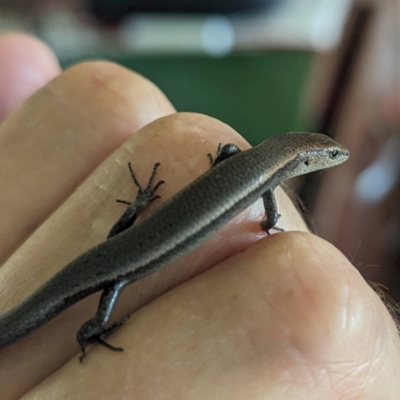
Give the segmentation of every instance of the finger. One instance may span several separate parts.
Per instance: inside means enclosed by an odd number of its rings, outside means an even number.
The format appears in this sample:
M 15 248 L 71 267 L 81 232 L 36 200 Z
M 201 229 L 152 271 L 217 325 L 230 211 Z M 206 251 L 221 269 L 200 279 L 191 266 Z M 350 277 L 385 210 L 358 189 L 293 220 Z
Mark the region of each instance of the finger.
M 105 62 L 92 62 L 78 65 L 68 70 L 36 93 L 28 100 L 0 126 L 0 186 L 7 189 L 0 198 L 0 235 L 1 247 L 0 262 L 6 258 L 54 211 L 99 164 L 131 135 L 151 121 L 174 111 L 171 105 L 159 89 L 142 77 L 119 66 Z
M 54 54 L 49 47 L 39 40 L 29 35 L 21 33 L 11 33 L 0 36 L 0 122 L 12 111 L 37 90 L 46 84 L 60 73 L 60 66 Z
M 18 250 L 3 267 L 0 273 L 2 285 L 0 305 L 1 313 L 18 304 L 76 256 L 104 240 L 108 231 L 124 210 L 124 206 L 114 201 L 119 198 L 133 201 L 136 192 L 131 179 L 127 165 L 130 160 L 140 182 L 144 185 L 150 175 L 155 162 L 161 162 L 156 178 L 165 180 L 166 184 L 161 186 L 158 192 L 162 198 L 152 204 L 149 211 L 183 188 L 197 176 L 209 169 L 207 153 L 214 152 L 219 142 L 233 142 L 245 149 L 246 143 L 232 128 L 212 118 L 195 114 L 175 114 L 156 121 L 137 132 L 103 163 L 35 233 Z M 119 306 L 112 319 L 117 321 L 126 314 L 132 312 L 166 291 L 235 253 L 243 250 L 250 244 L 266 235 L 260 229 L 259 223 L 263 216 L 262 201 L 256 206 L 246 211 L 217 233 L 213 238 L 190 254 L 159 273 L 137 282 L 125 290 L 119 302 Z M 8 383 L 18 382 L 16 376 L 30 371 L 28 383 L 37 382 L 78 352 L 75 334 L 83 322 L 94 315 L 98 296 L 93 296 L 80 302 L 66 312 L 16 344 L 2 350 L 0 373 Z M 287 199 L 278 204 L 282 214 L 293 205 Z M 16 388 L 21 390 L 20 382 Z M 16 367 L 10 370 L 10 364 Z
M 390 316 L 378 298 L 348 261 L 334 247 L 310 234 L 284 233 L 261 241 L 236 257 L 184 284 L 147 306 L 130 319 L 124 328 L 115 334 L 115 340 L 124 346 L 124 354 L 111 354 L 106 348 L 92 354 L 83 368 L 74 359 L 55 375 L 31 392 L 26 398 L 51 399 L 55 392 L 61 398 L 74 398 L 97 399 L 104 393 L 112 393 L 112 398 L 122 398 L 131 392 L 139 399 L 168 398 L 203 399 L 252 399 L 259 398 L 278 399 L 331 398 L 334 392 L 334 398 L 395 399 L 400 387 L 397 377 L 400 364 L 398 335 Z

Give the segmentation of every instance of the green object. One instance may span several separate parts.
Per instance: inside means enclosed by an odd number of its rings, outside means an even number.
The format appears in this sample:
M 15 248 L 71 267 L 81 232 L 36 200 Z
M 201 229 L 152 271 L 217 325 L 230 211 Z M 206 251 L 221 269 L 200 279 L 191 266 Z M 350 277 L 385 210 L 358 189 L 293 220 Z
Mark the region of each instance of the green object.
M 215 58 L 205 55 L 142 55 L 113 57 L 112 60 L 140 73 L 158 85 L 167 96 L 178 111 L 200 112 L 217 118 L 230 125 L 254 145 L 271 136 L 284 132 L 305 130 L 309 129 L 307 115 L 303 115 L 304 105 L 304 91 L 306 87 L 313 58 L 313 53 L 304 51 L 266 51 L 255 53 L 249 52 L 237 53 L 221 58 Z

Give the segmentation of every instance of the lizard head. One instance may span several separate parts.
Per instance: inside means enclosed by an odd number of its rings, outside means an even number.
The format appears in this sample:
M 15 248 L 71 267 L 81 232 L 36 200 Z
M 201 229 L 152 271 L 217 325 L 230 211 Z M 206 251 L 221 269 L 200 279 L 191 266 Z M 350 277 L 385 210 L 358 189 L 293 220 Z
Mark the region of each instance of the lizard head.
M 349 157 L 349 150 L 344 146 L 325 135 L 314 133 L 301 133 L 303 145 L 303 151 L 298 152 L 298 159 L 299 163 L 296 169 L 298 174 L 303 174 L 332 167 L 340 164 L 346 161 Z

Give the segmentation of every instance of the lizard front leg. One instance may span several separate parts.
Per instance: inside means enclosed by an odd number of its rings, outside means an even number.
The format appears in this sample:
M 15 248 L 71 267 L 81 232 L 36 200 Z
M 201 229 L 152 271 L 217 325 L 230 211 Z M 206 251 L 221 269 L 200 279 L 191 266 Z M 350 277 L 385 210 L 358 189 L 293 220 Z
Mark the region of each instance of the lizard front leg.
M 133 181 L 138 190 L 136 198 L 134 202 L 118 199 L 116 201 L 127 205 L 128 207 L 111 229 L 106 239 L 108 239 L 127 229 L 133 225 L 137 218 L 152 202 L 161 197 L 154 194 L 160 186 L 165 183 L 162 179 L 154 186 L 153 185 L 157 170 L 161 163 L 156 163 L 153 168 L 153 171 L 148 183 L 147 187 L 143 188 L 138 181 L 134 173 L 131 163 L 128 163 L 129 170 Z

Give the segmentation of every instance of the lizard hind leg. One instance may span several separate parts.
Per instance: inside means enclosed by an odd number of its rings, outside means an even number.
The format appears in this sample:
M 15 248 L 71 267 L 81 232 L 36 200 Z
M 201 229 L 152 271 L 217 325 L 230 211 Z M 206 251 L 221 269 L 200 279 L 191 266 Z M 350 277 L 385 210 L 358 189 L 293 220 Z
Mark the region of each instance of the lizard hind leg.
M 96 316 L 86 322 L 80 329 L 77 334 L 77 339 L 81 349 L 81 354 L 78 360 L 82 363 L 84 358 L 86 357 L 86 349 L 88 345 L 93 343 L 97 343 L 101 344 L 114 351 L 123 351 L 123 348 L 113 346 L 104 340 L 109 334 L 107 328 L 106 330 Z
M 98 309 L 95 316 L 84 323 L 77 333 L 77 340 L 81 349 L 81 355 L 79 359 L 81 364 L 86 355 L 86 349 L 89 344 L 94 343 L 100 344 L 114 351 L 123 351 L 122 347 L 116 347 L 108 343 L 105 339 L 123 325 L 129 317 L 129 315 L 125 316 L 120 322 L 115 322 L 108 327 L 104 327 L 109 321 L 118 298 L 123 289 L 130 281 L 126 279 L 111 285 L 104 289 L 99 304 Z

